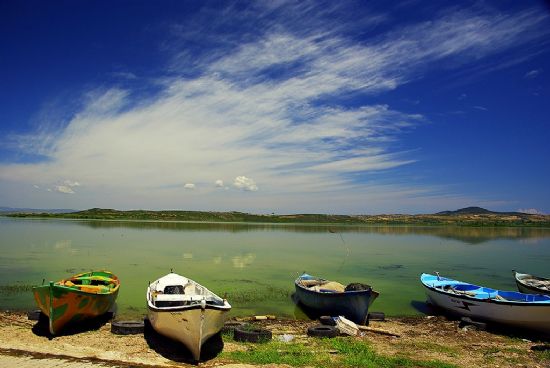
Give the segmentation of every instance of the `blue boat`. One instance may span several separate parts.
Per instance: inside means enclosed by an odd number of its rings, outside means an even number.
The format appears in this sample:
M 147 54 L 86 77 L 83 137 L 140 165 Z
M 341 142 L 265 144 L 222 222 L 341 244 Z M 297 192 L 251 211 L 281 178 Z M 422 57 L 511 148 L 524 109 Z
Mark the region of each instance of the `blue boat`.
M 429 302 L 455 315 L 466 316 L 474 320 L 485 321 L 538 331 L 550 335 L 550 296 L 544 295 L 526 294 L 513 291 L 503 291 L 475 285 L 436 275 L 422 274 L 420 278 L 425 288 Z
M 373 301 L 378 297 L 379 293 L 373 290 L 370 286 L 361 284 L 351 284 L 345 287 L 340 283 L 323 279 L 304 273 L 295 280 L 296 296 L 299 302 L 305 306 L 318 312 L 319 314 L 331 316 L 342 316 L 358 324 L 365 325 L 367 322 L 368 310 Z M 353 290 L 353 285 L 361 285 L 357 288 L 362 290 Z

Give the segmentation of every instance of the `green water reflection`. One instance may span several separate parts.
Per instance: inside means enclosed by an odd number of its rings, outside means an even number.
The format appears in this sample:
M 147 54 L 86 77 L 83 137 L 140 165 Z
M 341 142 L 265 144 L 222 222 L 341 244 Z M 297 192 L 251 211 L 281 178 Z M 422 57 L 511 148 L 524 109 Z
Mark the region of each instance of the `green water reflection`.
M 28 286 L 42 283 L 42 279 L 57 280 L 77 272 L 104 268 L 115 272 L 123 282 L 118 301 L 120 315 L 129 316 L 145 314 L 145 291 L 147 283 L 167 273 L 170 268 L 203 284 L 221 296 L 225 295 L 233 306 L 232 315 L 269 314 L 300 318 L 304 317 L 291 301 L 294 278 L 302 271 L 347 283 L 360 282 L 371 284 L 382 294 L 372 307 L 389 315 L 410 315 L 419 313 L 415 305 L 426 300 L 418 279 L 420 273 L 438 271 L 442 274 L 479 284 L 505 289 L 515 289 L 511 273 L 512 268 L 548 277 L 550 254 L 550 229 L 387 226 L 281 225 L 265 224 L 137 222 L 49 220 L 0 218 L 0 309 L 30 309 L 35 306 Z

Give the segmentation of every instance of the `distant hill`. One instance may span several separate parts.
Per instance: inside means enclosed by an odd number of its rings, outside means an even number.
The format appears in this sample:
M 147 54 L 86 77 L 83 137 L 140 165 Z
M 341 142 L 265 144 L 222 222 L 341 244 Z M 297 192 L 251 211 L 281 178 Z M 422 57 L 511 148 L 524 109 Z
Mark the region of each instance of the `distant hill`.
M 453 211 L 444 211 L 436 213 L 435 215 L 503 215 L 520 216 L 529 215 L 529 214 L 517 212 L 500 212 L 492 211 L 479 207 L 468 207 L 460 209 Z
M 47 213 L 70 213 L 77 212 L 77 210 L 71 209 L 44 209 L 22 208 L 0 207 L 0 212 L 1 214 L 24 213 L 34 214 Z

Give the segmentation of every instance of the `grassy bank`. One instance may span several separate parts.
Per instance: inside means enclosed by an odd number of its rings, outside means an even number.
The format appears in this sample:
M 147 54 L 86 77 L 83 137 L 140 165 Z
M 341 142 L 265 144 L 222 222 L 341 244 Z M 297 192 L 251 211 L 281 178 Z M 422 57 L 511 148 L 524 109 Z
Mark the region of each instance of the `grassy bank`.
M 458 366 L 436 360 L 418 360 L 403 356 L 397 356 L 393 357 L 377 354 L 370 343 L 348 337 L 339 337 L 332 339 L 311 339 L 306 343 L 300 342 L 291 344 L 282 342 L 274 341 L 263 344 L 251 344 L 247 346 L 247 350 L 223 353 L 221 358 L 227 358 L 236 362 L 261 365 L 268 364 L 284 364 L 296 367 L 308 366 L 329 368 L 346 367 L 385 367 L 389 368 L 408 367 L 453 368 Z M 229 334 L 223 337 L 227 341 L 233 340 Z

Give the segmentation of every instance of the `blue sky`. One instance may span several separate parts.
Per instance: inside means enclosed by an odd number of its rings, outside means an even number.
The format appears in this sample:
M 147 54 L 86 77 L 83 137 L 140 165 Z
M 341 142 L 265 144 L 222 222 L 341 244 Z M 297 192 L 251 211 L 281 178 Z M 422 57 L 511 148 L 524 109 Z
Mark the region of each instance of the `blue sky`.
M 229 210 L 263 213 L 427 213 L 476 205 L 491 209 L 550 213 L 550 120 L 550 9 L 544 1 L 400 2 L 389 6 L 386 1 L 296 1 L 234 2 L 162 1 L 158 2 L 120 1 L 6 1 L 0 3 L 0 203 L 10 207 Z

